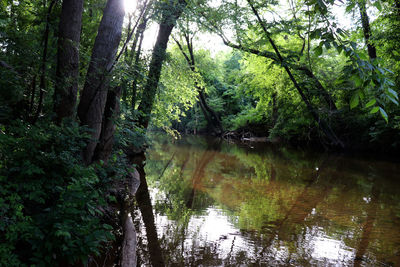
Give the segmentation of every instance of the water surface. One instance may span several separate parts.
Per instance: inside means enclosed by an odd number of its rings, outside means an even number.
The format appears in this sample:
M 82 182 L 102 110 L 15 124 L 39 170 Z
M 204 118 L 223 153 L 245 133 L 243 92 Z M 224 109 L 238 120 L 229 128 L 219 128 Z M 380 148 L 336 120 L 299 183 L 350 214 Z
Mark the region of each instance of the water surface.
M 139 264 L 144 265 L 193 266 L 354 266 L 400 266 L 400 169 L 397 163 L 382 160 L 306 152 L 257 143 L 249 145 L 232 144 L 220 140 L 189 136 L 173 141 L 169 138 L 158 138 L 148 151 L 145 170 L 150 198 L 146 207 L 154 213 L 145 215 L 139 226 Z

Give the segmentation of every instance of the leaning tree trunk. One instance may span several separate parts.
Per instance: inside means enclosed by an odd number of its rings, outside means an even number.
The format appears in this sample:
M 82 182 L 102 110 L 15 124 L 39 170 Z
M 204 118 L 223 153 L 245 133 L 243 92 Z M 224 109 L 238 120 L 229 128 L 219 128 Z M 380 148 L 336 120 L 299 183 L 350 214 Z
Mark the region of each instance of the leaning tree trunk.
M 186 4 L 185 0 L 180 0 L 176 2 L 172 0 L 170 0 L 163 11 L 161 22 L 156 42 L 153 51 L 148 73 L 147 82 L 144 87 L 141 101 L 138 109 L 139 111 L 138 126 L 142 128 L 147 128 L 150 120 L 150 116 L 157 91 L 158 83 L 160 78 L 162 65 L 166 55 L 166 50 L 169 38 L 176 21 L 181 14 Z
M 199 93 L 198 96 L 200 102 L 200 106 L 209 126 L 210 127 L 211 127 L 212 134 L 214 134 L 218 136 L 222 135 L 223 131 L 221 121 L 219 117 L 215 111 L 207 104 L 204 91 L 204 88 L 199 88 L 199 86 L 195 86 Z
M 199 105 L 206 120 L 209 128 L 211 128 L 212 133 L 219 136 L 223 133 L 223 129 L 220 118 L 216 112 L 207 104 L 205 95 L 204 90 L 196 81 L 195 83 L 195 87 L 198 92 Z M 186 42 L 187 48 L 189 55 L 186 53 L 181 44 L 178 40 L 174 39 L 177 45 L 189 66 L 190 70 L 194 73 L 197 73 L 195 66 L 196 66 L 195 58 L 194 56 L 192 38 L 190 38 L 188 34 L 185 33 L 184 35 Z
M 83 0 L 63 0 L 61 15 L 59 26 L 58 48 L 57 57 L 56 82 L 54 97 L 54 110 L 56 114 L 56 121 L 60 122 L 64 118 L 73 116 L 75 109 L 78 87 L 79 65 L 79 46 L 82 22 Z
M 319 96 L 325 101 L 329 109 L 329 111 L 337 111 L 337 108 L 335 103 L 331 95 L 321 83 L 319 80 L 310 69 L 306 66 L 296 66 L 295 69 L 298 70 L 304 74 L 309 78 L 310 78 L 312 82 L 315 86 L 315 88 L 318 92 Z
M 107 85 L 109 70 L 111 70 L 121 37 L 123 20 L 125 12 L 124 11 L 123 0 L 108 0 L 103 15 L 95 41 L 83 91 L 82 92 L 81 99 L 78 108 L 78 115 L 82 125 L 88 126 L 91 130 L 91 138 L 83 152 L 82 156 L 85 163 L 90 164 L 93 160 L 93 155 L 101 132 L 103 115 L 107 97 Z
M 196 86 L 199 92 L 199 99 L 202 104 L 199 106 L 203 108 L 202 109 L 204 114 L 207 113 L 209 114 L 210 121 L 208 122 L 212 128 L 212 130 L 216 135 L 220 135 L 224 132 L 223 131 L 222 125 L 219 117 L 215 111 L 207 104 L 204 91 L 204 88 L 199 88 L 198 84 L 196 82 Z M 196 65 L 193 49 L 193 44 L 191 40 L 187 34 L 185 37 L 190 57 L 190 61 L 188 61 L 189 64 L 191 69 L 194 73 L 196 72 L 195 67 L 195 63 Z M 182 48 L 181 51 L 183 51 Z
M 366 4 L 365 0 L 359 0 L 358 3 L 359 8 L 360 12 L 361 20 L 365 42 L 367 46 L 368 54 L 371 60 L 376 58 L 377 54 L 375 46 L 370 42 L 371 32 L 369 21 L 369 18 L 366 9 Z
M 344 144 L 336 135 L 327 123 L 322 119 L 321 119 L 319 115 L 313 107 L 311 103 L 307 98 L 304 93 L 288 66 L 286 65 L 282 56 L 279 50 L 272 39 L 271 36 L 266 27 L 258 12 L 254 6 L 251 0 L 247 0 L 248 3 L 261 26 L 268 40 L 275 52 L 278 58 L 289 77 L 293 84 L 296 89 L 300 95 L 308 110 L 322 131 L 332 144 L 332 145 L 337 146 L 344 148 Z

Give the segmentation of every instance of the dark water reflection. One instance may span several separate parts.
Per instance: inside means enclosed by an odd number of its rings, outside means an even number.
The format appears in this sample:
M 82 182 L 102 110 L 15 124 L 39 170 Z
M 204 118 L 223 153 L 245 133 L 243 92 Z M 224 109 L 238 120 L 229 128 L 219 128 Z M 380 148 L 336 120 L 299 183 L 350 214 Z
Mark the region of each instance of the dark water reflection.
M 309 266 L 400 266 L 400 168 L 398 164 L 379 160 L 365 160 L 353 157 L 345 157 L 296 151 L 259 144 L 240 146 L 221 141 L 196 137 L 187 137 L 173 142 L 169 139 L 161 138 L 148 150 L 145 170 L 150 194 L 147 198 L 147 209 L 153 208 L 153 214 L 143 214 L 145 219 L 140 222 L 139 241 L 139 261 L 140 265 L 195 266 L 267 266 L 274 265 Z

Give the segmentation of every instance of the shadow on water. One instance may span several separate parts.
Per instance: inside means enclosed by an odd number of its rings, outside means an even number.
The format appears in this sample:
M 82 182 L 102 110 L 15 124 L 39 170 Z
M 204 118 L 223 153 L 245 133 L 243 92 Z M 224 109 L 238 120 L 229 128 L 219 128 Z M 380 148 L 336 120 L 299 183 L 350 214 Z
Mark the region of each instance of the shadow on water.
M 167 139 L 158 138 L 147 154 L 146 166 L 140 165 L 141 185 L 137 193 L 137 203 L 143 218 L 139 225 L 144 227 L 138 234 L 144 241 L 139 243 L 139 258 L 142 266 L 264 266 L 278 265 L 301 266 L 325 266 L 329 265 L 352 266 L 396 266 L 400 264 L 400 205 L 399 166 L 390 162 L 312 153 L 258 144 L 248 148 L 218 140 L 189 136 L 172 143 Z

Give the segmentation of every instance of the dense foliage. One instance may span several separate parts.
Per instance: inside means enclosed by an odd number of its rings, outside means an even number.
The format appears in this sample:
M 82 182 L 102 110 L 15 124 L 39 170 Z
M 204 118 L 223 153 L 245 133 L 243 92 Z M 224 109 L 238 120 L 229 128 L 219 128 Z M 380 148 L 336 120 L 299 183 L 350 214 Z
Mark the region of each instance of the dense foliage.
M 200 61 L 214 61 L 214 64 L 196 64 L 197 71 L 201 74 L 210 106 L 220 114 L 225 130 L 247 132 L 251 135 L 266 136 L 273 140 L 280 140 L 298 144 L 325 144 L 330 145 L 331 141 L 324 128 L 335 135 L 348 148 L 368 147 L 375 150 L 391 148 L 398 149 L 399 128 L 398 83 L 399 77 L 397 55 L 396 46 L 398 42 L 397 38 L 381 40 L 382 36 L 396 35 L 398 27 L 393 27 L 400 20 L 394 3 L 381 3 L 380 1 L 364 4 L 368 14 L 371 14 L 367 37 L 361 15 L 362 4 L 355 2 L 346 3 L 341 10 L 333 9 L 334 2 L 313 1 L 265 2 L 248 1 L 241 3 L 234 1 L 222 1 L 215 7 L 211 7 L 204 3 L 196 3 L 198 10 L 192 12 L 191 29 L 195 28 L 195 23 L 200 21 L 203 29 L 211 31 L 218 35 L 227 46 L 232 47 L 233 51 L 224 51 L 212 56 L 204 54 L 202 48 L 197 48 L 195 57 Z M 198 106 L 194 106 L 176 127 L 192 132 L 207 131 L 207 122 Z M 344 20 L 344 8 L 355 23 L 340 23 L 335 15 Z M 175 57 L 184 58 L 174 47 L 170 51 Z M 196 37 L 197 30 L 190 31 L 200 47 L 201 39 Z M 181 29 L 179 34 L 184 37 L 188 29 Z M 376 55 L 370 55 L 370 46 L 374 49 Z M 196 11 L 202 14 L 196 16 Z
M 80 261 L 86 262 L 88 256 L 99 252 L 100 246 L 113 237 L 110 232 L 111 227 L 101 221 L 97 215 L 101 215 L 100 207 L 106 204 L 105 193 L 103 189 L 108 181 L 99 167 L 86 167 L 81 164 L 80 157 L 80 152 L 86 141 L 87 137 L 77 125 L 61 126 L 39 124 L 31 126 L 18 122 L 10 126 L 7 130 L 8 135 L 0 134 L 0 211 L 0 224 L 1 238 L 0 253 L 1 265 L 8 266 L 20 266 L 27 262 L 34 264 L 51 266 L 61 261 L 73 263 Z

